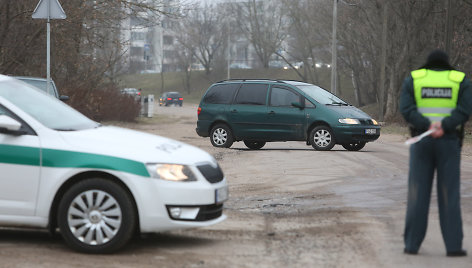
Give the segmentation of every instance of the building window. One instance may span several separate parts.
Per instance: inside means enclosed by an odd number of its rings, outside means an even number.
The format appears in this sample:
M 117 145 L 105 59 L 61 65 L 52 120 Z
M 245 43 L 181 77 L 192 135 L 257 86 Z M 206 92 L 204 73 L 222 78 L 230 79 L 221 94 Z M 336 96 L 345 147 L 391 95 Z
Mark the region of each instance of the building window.
M 173 43 L 173 37 L 171 36 L 165 36 L 164 35 L 163 40 L 164 45 L 172 45 Z
M 140 40 L 144 41 L 146 36 L 146 33 L 144 32 L 131 32 L 131 40 L 134 41 L 140 41 Z

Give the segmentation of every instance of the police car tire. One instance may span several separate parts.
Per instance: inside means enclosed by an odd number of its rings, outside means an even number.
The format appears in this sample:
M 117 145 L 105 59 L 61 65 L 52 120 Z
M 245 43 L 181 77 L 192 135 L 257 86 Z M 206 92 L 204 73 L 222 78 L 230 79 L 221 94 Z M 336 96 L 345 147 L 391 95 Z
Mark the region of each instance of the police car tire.
M 322 125 L 315 127 L 310 133 L 310 143 L 315 150 L 322 151 L 328 151 L 332 149 L 336 143 L 333 133 L 332 129 L 330 127 L 323 125 Z M 323 136 L 324 137 L 322 141 L 320 140 Z
M 212 128 L 210 132 L 210 140 L 213 146 L 223 148 L 230 148 L 234 141 L 233 135 L 231 129 L 225 124 L 218 124 Z
M 351 151 L 358 151 L 362 149 L 366 144 L 366 142 L 359 142 L 355 143 L 350 143 L 342 144 L 342 145 L 346 150 Z
M 109 180 L 100 178 L 91 178 L 79 182 L 70 187 L 65 193 L 59 204 L 57 217 L 58 219 L 58 225 L 62 236 L 66 243 L 73 249 L 81 252 L 98 254 L 111 253 L 121 249 L 133 237 L 137 222 L 135 208 L 129 194 L 119 185 Z M 121 214 L 121 222 L 119 227 L 115 228 L 116 232 L 109 241 L 99 245 L 89 244 L 80 240 L 72 233 L 69 221 L 72 217 L 69 216 L 69 210 L 74 202 L 82 195 L 82 200 L 84 200 L 85 194 L 91 191 L 99 192 L 106 195 L 112 203 L 118 210 Z M 114 207 L 112 206 L 104 209 L 109 212 Z M 101 224 L 106 225 L 106 220 L 101 219 Z M 98 200 L 96 192 L 94 196 L 96 202 Z M 94 230 L 95 240 L 98 233 Z M 103 207 L 107 202 L 101 201 Z M 101 235 L 106 235 L 103 230 Z M 86 212 L 90 217 L 91 213 Z M 86 206 L 89 206 L 87 201 Z

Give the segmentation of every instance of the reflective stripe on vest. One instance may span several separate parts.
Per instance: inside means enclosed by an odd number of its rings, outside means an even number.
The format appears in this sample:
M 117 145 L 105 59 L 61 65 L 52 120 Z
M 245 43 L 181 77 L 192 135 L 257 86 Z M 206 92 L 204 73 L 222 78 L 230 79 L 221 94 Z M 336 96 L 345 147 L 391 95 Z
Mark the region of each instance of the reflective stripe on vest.
M 440 121 L 445 117 L 450 116 L 453 109 L 457 106 L 457 102 L 460 85 L 465 76 L 464 73 L 453 70 L 438 71 L 426 69 L 422 69 L 411 72 L 413 80 L 415 98 L 418 110 L 422 115 L 428 118 L 432 121 Z

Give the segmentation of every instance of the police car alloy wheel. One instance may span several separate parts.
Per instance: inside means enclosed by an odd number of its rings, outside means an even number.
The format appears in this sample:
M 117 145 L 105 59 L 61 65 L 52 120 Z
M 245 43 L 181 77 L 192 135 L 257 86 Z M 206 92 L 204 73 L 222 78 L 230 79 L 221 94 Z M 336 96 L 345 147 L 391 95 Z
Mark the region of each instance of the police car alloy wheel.
M 136 226 L 136 218 L 134 206 L 127 192 L 122 189 L 122 187 L 111 181 L 99 178 L 95 178 L 82 181 L 72 186 L 64 195 L 59 205 L 58 218 L 58 224 L 62 235 L 67 244 L 74 249 L 82 252 L 91 253 L 109 253 L 117 250 L 124 246 L 132 236 Z
M 233 136 L 231 131 L 228 126 L 221 124 L 219 124 L 212 128 L 212 129 L 210 133 L 210 138 L 212 145 L 216 147 L 220 147 L 229 148 L 233 143 Z
M 326 151 L 330 150 L 334 147 L 335 143 L 335 139 L 332 130 L 327 126 L 316 126 L 310 133 L 310 142 L 313 148 L 320 151 Z

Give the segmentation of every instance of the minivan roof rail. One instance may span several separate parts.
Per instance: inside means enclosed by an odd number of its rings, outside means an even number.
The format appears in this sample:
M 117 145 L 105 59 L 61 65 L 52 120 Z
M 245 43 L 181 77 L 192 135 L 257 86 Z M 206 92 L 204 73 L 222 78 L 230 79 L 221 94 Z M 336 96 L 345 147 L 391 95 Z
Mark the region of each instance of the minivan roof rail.
M 217 83 L 219 83 L 231 81 L 272 81 L 281 83 L 285 83 L 284 81 L 276 79 L 257 78 L 253 78 L 245 79 L 236 78 L 234 79 L 229 79 L 216 82 Z

